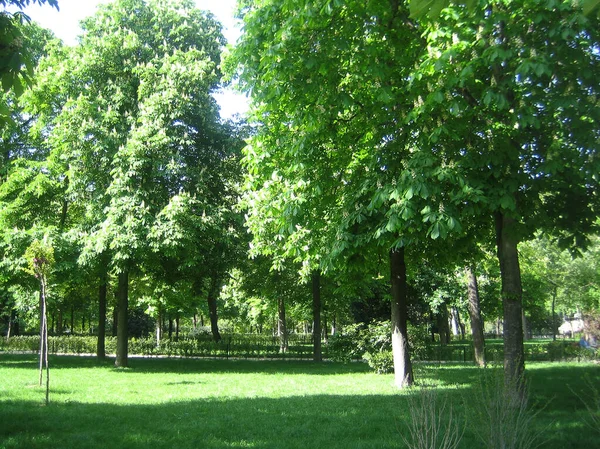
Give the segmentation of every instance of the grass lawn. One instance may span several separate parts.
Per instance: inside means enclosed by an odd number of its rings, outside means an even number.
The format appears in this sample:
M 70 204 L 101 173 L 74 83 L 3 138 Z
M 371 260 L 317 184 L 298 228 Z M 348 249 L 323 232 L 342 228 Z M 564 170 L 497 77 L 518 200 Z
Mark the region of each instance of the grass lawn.
M 371 448 L 403 448 L 400 433 L 404 433 L 409 411 L 408 396 L 417 394 L 416 390 L 398 391 L 393 385 L 393 375 L 372 375 L 364 364 L 343 364 L 282 361 L 258 361 L 179 359 L 130 359 L 130 369 L 113 369 L 112 361 L 100 362 L 93 358 L 61 356 L 51 357 L 50 406 L 44 406 L 44 389 L 37 386 L 37 358 L 32 355 L 9 355 L 0 353 L 0 449 L 126 448 L 131 449 L 241 448 L 288 449 L 312 447 L 332 449 Z M 545 430 L 545 449 L 600 448 L 600 429 L 585 425 L 589 415 L 580 397 L 592 401 L 591 391 L 582 380 L 600 388 L 600 364 L 538 364 L 527 366 L 533 407 L 540 412 L 533 421 L 534 430 Z M 463 405 L 477 403 L 477 384 L 482 371 L 472 366 L 449 365 L 437 366 L 417 365 L 414 373 L 419 382 L 437 386 L 447 397 L 459 419 L 469 421 Z M 460 448 L 484 447 L 468 425 Z

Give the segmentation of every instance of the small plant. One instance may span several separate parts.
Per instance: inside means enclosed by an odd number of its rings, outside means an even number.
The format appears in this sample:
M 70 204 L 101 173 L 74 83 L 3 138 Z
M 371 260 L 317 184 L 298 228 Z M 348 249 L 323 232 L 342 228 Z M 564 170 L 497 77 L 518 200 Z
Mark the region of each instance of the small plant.
M 400 434 L 403 441 L 409 449 L 457 449 L 463 437 L 465 426 L 460 424 L 454 413 L 452 405 L 447 403 L 447 397 L 440 401 L 439 393 L 432 388 L 423 387 L 414 390 L 416 394 L 408 396 L 409 419 L 406 434 Z
M 545 442 L 542 438 L 543 431 L 534 431 L 533 423 L 539 412 L 530 408 L 527 386 L 520 390 L 516 386 L 505 383 L 502 369 L 489 368 L 483 370 L 479 383 L 476 387 L 476 396 L 469 401 L 473 415 L 470 420 L 474 432 L 488 449 L 533 449 L 541 446 Z
M 585 420 L 586 424 L 593 430 L 600 434 L 600 391 L 594 384 L 592 380 L 589 377 L 585 379 L 585 386 L 588 391 L 586 395 L 588 399 L 584 399 L 580 394 L 576 392 L 571 387 L 571 390 L 581 401 L 585 406 L 588 412 L 588 415 Z

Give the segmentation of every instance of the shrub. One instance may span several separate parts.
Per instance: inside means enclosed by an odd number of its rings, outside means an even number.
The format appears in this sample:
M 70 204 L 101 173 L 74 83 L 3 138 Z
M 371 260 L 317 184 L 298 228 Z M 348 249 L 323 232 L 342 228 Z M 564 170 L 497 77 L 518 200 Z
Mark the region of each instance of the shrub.
M 470 405 L 469 409 L 472 415 L 469 420 L 473 431 L 488 449 L 532 449 L 541 446 L 543 442 L 542 437 L 547 429 L 532 431 L 536 427 L 531 425 L 540 411 L 535 411 L 530 407 L 527 389 L 520 392 L 515 385 L 505 385 L 503 373 L 501 369 L 488 368 L 482 370 L 482 375 L 476 388 L 475 398 L 465 399 L 465 403 Z
M 464 425 L 461 426 L 455 416 L 453 407 L 447 403 L 446 397 L 440 401 L 438 392 L 430 388 L 420 388 L 408 397 L 409 412 L 409 420 L 406 425 L 408 432 L 401 433 L 401 437 L 408 449 L 457 449 L 464 433 Z

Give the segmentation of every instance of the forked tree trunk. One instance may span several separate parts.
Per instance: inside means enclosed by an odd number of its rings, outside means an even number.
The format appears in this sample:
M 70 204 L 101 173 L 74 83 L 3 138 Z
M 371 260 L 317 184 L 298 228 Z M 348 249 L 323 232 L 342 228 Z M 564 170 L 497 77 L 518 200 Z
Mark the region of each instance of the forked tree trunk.
M 222 338 L 219 331 L 218 326 L 217 304 L 217 300 L 219 287 L 219 280 L 217 275 L 213 275 L 210 288 L 208 293 L 207 300 L 211 325 L 211 331 L 215 342 L 219 342 Z
M 485 367 L 485 343 L 483 329 L 483 324 L 481 316 L 480 302 L 477 278 L 473 267 L 469 266 L 467 270 L 468 280 L 468 308 L 472 332 L 475 362 L 481 367 Z
M 288 348 L 288 344 L 286 322 L 286 315 L 285 302 L 283 296 L 280 295 L 277 300 L 278 304 L 278 311 L 277 334 L 279 339 L 280 345 L 280 352 L 286 352 Z
M 128 367 L 128 271 L 124 271 L 118 274 L 117 306 L 118 310 L 117 317 L 117 351 L 115 363 L 116 367 Z
M 404 247 L 390 250 L 391 297 L 392 346 L 396 387 L 400 388 L 411 386 L 414 381 L 408 343 L 407 320 L 408 313 L 407 302 L 407 289 L 406 266 L 404 258 Z
M 97 350 L 97 358 L 104 359 L 106 355 L 105 343 L 106 335 L 106 323 L 107 291 L 107 277 L 105 268 L 101 268 L 102 272 L 101 271 L 100 284 L 98 294 L 99 305 L 98 308 L 98 327 Z
M 505 380 L 506 385 L 519 391 L 524 391 L 524 355 L 522 317 L 522 290 L 518 252 L 517 224 L 514 219 L 498 212 L 496 218 L 496 227 L 497 249 L 502 283 L 501 292 L 503 307 L 504 368 Z
M 312 287 L 313 309 L 313 360 L 318 362 L 322 361 L 321 340 L 321 308 L 320 285 L 320 271 L 318 269 L 312 273 Z

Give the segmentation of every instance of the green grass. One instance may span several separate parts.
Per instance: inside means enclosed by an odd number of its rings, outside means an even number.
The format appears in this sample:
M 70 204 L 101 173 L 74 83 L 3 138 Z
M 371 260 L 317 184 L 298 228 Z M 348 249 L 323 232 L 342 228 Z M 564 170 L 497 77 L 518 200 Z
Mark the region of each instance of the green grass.
M 114 369 L 111 361 L 99 362 L 94 358 L 58 356 L 51 357 L 51 381 L 50 406 L 44 406 L 44 389 L 37 386 L 37 361 L 34 355 L 9 355 L 0 353 L 0 449 L 125 448 L 131 449 L 160 448 L 240 448 L 289 449 L 310 447 L 331 449 L 372 448 L 404 448 L 401 437 L 409 413 L 406 394 L 415 394 L 414 390 L 401 392 L 393 387 L 393 376 L 370 374 L 364 364 L 313 363 L 309 362 L 176 359 L 130 359 L 130 369 Z M 591 364 L 528 364 L 533 408 L 544 408 L 534 421 L 537 428 L 544 429 L 549 440 L 544 449 L 597 448 L 600 434 L 584 424 L 588 412 L 578 395 L 585 399 L 590 396 L 583 382 L 584 377 L 600 386 L 600 366 Z M 415 375 L 422 384 L 435 385 L 446 394 L 456 411 L 462 416 L 463 404 L 472 402 L 480 370 L 474 367 L 447 364 L 440 366 L 417 365 Z M 461 448 L 483 447 L 468 427 Z

